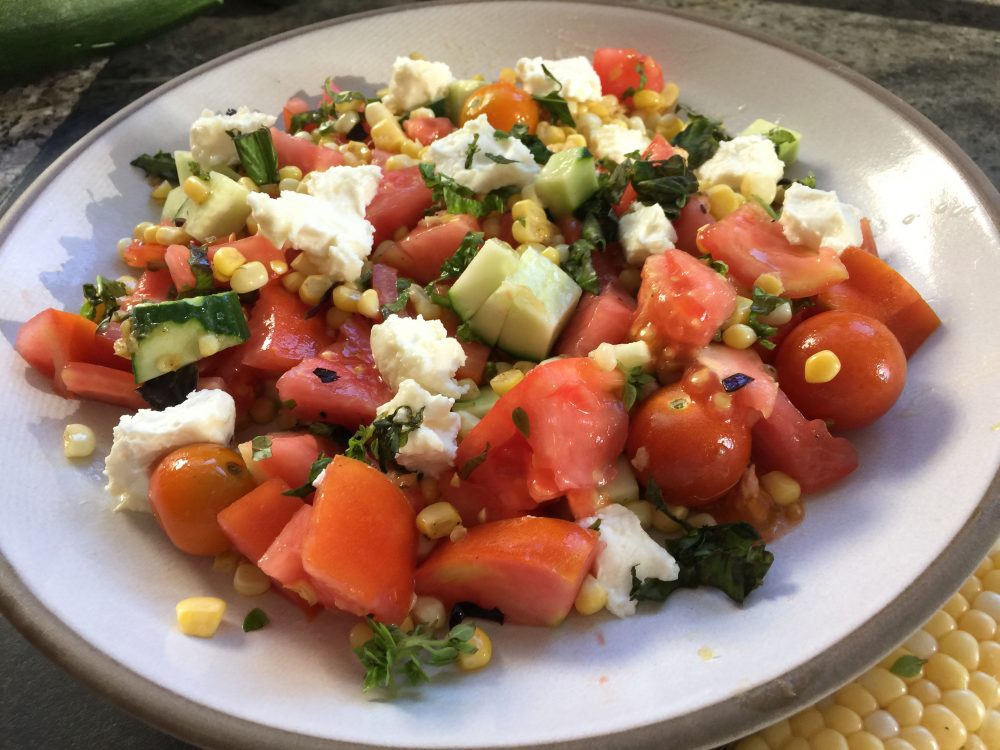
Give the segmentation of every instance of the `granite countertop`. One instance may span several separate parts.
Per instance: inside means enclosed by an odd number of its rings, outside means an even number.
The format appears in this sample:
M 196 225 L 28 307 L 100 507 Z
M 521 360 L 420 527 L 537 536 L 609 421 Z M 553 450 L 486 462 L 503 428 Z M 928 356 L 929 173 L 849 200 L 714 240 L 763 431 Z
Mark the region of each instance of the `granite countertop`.
M 887 88 L 929 117 L 965 150 L 996 185 L 1000 186 L 1000 133 L 997 129 L 1000 75 L 1000 0 L 730 0 L 643 0 L 646 6 L 680 9 L 741 24 L 792 41 L 849 66 Z M 51 162 L 93 127 L 139 96 L 191 68 L 225 52 L 264 37 L 322 19 L 399 3 L 391 0 L 226 0 L 224 7 L 182 24 L 171 34 L 128 47 L 0 92 L 0 213 Z M 0 618 L 0 704 L 3 715 L 0 748 L 183 748 L 191 746 L 162 734 L 112 706 L 39 654 Z

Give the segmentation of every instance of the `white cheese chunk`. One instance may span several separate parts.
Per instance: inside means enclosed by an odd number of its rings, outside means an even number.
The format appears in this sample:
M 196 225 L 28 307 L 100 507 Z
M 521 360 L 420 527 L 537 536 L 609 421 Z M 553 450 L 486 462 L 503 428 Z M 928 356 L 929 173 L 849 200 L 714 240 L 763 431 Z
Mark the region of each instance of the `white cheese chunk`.
M 588 58 L 581 56 L 554 60 L 547 60 L 540 57 L 519 59 L 515 68 L 518 78 L 522 82 L 524 89 L 533 95 L 540 96 L 556 92 L 564 98 L 579 101 L 595 101 L 602 98 L 602 90 L 600 78 Z M 547 76 L 543 66 L 551 73 L 552 77 Z
M 391 111 L 398 115 L 441 99 L 446 95 L 449 84 L 455 79 L 449 67 L 446 63 L 423 60 L 415 60 L 408 57 L 397 57 L 393 65 L 387 95 L 381 100 Z
M 226 445 L 232 440 L 235 423 L 235 403 L 227 392 L 213 389 L 192 392 L 183 403 L 158 411 L 142 408 L 135 415 L 124 415 L 114 429 L 112 448 L 106 460 L 104 472 L 108 479 L 107 490 L 118 502 L 114 510 L 150 511 L 148 492 L 149 476 L 154 463 L 172 450 L 193 443 L 206 442 Z
M 465 392 L 455 379 L 455 373 L 465 363 L 466 355 L 459 341 L 449 336 L 439 320 L 425 320 L 420 314 L 415 318 L 407 318 L 392 314 L 383 323 L 373 326 L 370 338 L 371 348 L 376 365 L 383 379 L 394 389 L 399 388 L 404 380 L 412 379 L 432 394 L 440 394 L 454 399 L 459 397 Z
M 481 115 L 475 119 L 468 121 L 463 127 L 433 142 L 428 149 L 428 157 L 437 171 L 476 193 L 481 194 L 506 186 L 523 187 L 533 181 L 540 169 L 526 146 L 517 138 L 496 139 L 496 129 L 488 122 L 486 115 Z M 488 158 L 488 154 L 512 160 L 512 163 L 498 163 Z M 474 140 L 476 145 L 470 162 L 468 155 Z
M 667 218 L 662 207 L 658 204 L 647 206 L 636 201 L 625 215 L 620 218 L 618 231 L 627 264 L 639 266 L 651 255 L 663 253 L 667 249 L 674 248 L 677 235 L 672 223 Z
M 829 248 L 839 254 L 849 246 L 859 247 L 863 239 L 860 221 L 861 217 L 859 210 L 851 205 L 840 202 L 835 191 L 819 190 L 794 182 L 786 190 L 779 221 L 786 237 L 792 244 L 803 245 L 817 251 L 821 247 Z
M 696 174 L 703 188 L 714 185 L 726 185 L 740 193 L 745 180 L 749 180 L 755 193 L 769 204 L 774 198 L 777 184 L 784 174 L 784 164 L 778 157 L 772 142 L 763 135 L 744 135 L 720 143 L 719 148 L 713 157 L 696 169 Z
M 237 151 L 228 131 L 236 131 L 242 134 L 251 133 L 263 127 L 269 127 L 275 123 L 277 117 L 242 106 L 222 114 L 216 114 L 211 110 L 205 108 L 190 128 L 189 139 L 192 158 L 206 169 L 230 164 L 238 161 Z
M 454 398 L 431 394 L 413 379 L 404 379 L 399 385 L 398 391 L 392 400 L 378 407 L 378 415 L 392 415 L 401 407 L 409 407 L 409 414 L 405 410 L 396 416 L 397 421 L 404 423 L 422 410 L 420 426 L 407 434 L 406 442 L 397 454 L 395 459 L 405 468 L 435 477 L 454 463 L 457 447 L 457 438 L 461 425 L 461 417 L 451 411 L 454 404 Z
M 675 561 L 666 549 L 652 539 L 642 528 L 638 517 L 628 509 L 618 504 L 612 504 L 602 508 L 595 516 L 578 521 L 583 528 L 588 528 L 600 519 L 599 533 L 604 547 L 597 557 L 594 570 L 596 579 L 608 593 L 607 609 L 620 618 L 635 614 L 636 602 L 630 599 L 632 580 L 632 568 L 636 567 L 636 576 L 641 579 L 654 578 L 666 581 L 677 580 L 679 569 Z
M 608 158 L 617 163 L 623 162 L 627 154 L 634 152 L 643 153 L 650 144 L 650 140 L 644 132 L 617 124 L 609 123 L 592 130 L 589 135 L 589 143 L 591 151 L 599 158 Z
M 247 199 L 260 234 L 279 248 L 294 247 L 304 252 L 317 272 L 335 281 L 355 281 L 361 274 L 364 261 L 372 251 L 374 228 L 365 217 L 365 209 L 375 196 L 382 173 L 378 166 L 338 167 L 307 174 L 299 186 L 308 192 L 282 191 L 278 198 L 272 198 L 261 192 L 251 193 Z

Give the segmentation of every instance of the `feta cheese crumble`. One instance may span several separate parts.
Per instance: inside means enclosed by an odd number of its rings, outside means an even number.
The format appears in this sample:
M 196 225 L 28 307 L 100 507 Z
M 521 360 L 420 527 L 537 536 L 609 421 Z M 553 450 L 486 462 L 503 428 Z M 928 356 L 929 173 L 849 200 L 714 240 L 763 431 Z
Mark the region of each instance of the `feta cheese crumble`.
M 416 430 L 408 433 L 406 442 L 397 454 L 395 459 L 405 468 L 435 477 L 454 463 L 457 447 L 457 438 L 461 425 L 461 417 L 451 411 L 455 402 L 453 398 L 431 394 L 414 380 L 407 378 L 402 381 L 394 398 L 376 409 L 379 415 L 391 415 L 399 408 L 405 406 L 414 414 L 423 410 L 421 424 Z
M 625 507 L 617 504 L 611 504 L 601 509 L 595 516 L 580 520 L 578 524 L 587 529 L 599 519 L 601 521 L 599 531 L 604 548 L 597 557 L 595 564 L 595 577 L 608 594 L 607 609 L 618 617 L 624 617 L 634 614 L 636 610 L 636 602 L 630 598 L 632 582 L 632 568 L 636 566 L 636 576 L 641 579 L 654 578 L 666 581 L 676 580 L 679 574 L 679 568 L 672 556 L 643 530 L 637 516 Z
M 763 135 L 743 135 L 721 143 L 715 155 L 697 169 L 696 174 L 703 187 L 715 185 L 726 185 L 738 192 L 742 192 L 744 180 L 749 180 L 753 183 L 753 192 L 767 203 L 773 201 L 778 181 L 782 178 L 784 171 L 784 164 L 777 155 L 773 143 Z
M 600 78 L 588 58 L 581 56 L 555 60 L 547 60 L 540 57 L 519 59 L 515 68 L 518 77 L 526 91 L 535 96 L 543 96 L 557 91 L 564 98 L 579 101 L 594 101 L 602 99 L 602 90 Z M 556 81 L 547 76 L 542 65 L 552 74 Z M 560 90 L 557 81 L 562 85 Z
M 674 248 L 677 235 L 672 223 L 666 217 L 663 208 L 658 204 L 648 206 L 635 201 L 628 212 L 620 218 L 618 231 L 627 264 L 639 266 L 652 254 L 662 254 L 665 250 Z
M 301 192 L 284 190 L 277 199 L 260 192 L 251 193 L 247 199 L 260 234 L 277 247 L 294 247 L 304 252 L 317 272 L 335 281 L 354 281 L 360 277 L 364 261 L 371 252 L 375 228 L 365 219 L 365 209 L 375 196 L 382 173 L 378 166 L 336 166 L 320 172 L 310 172 L 300 183 Z
M 227 131 L 236 131 L 242 134 L 251 133 L 263 127 L 271 127 L 275 122 L 277 117 L 242 106 L 222 114 L 215 114 L 211 109 L 204 109 L 199 117 L 191 126 L 189 136 L 190 148 L 193 159 L 206 169 L 227 165 L 239 161 L 235 145 Z
M 415 318 L 407 318 L 392 314 L 383 323 L 373 326 L 370 338 L 371 347 L 376 366 L 384 380 L 394 389 L 398 389 L 405 380 L 411 379 L 432 394 L 440 394 L 454 399 L 459 397 L 465 392 L 455 379 L 455 373 L 465 363 L 466 355 L 458 340 L 448 336 L 443 324 L 437 320 L 425 320 L 420 314 Z
M 476 193 L 481 194 L 506 186 L 523 187 L 532 182 L 540 169 L 526 146 L 517 138 L 496 139 L 496 129 L 488 122 L 486 115 L 481 115 L 475 119 L 468 121 L 463 127 L 435 141 L 429 146 L 427 154 L 437 171 Z M 488 158 L 487 154 L 503 157 L 513 163 L 498 163 Z M 476 145 L 470 161 L 469 154 L 474 140 Z
M 114 510 L 151 511 L 148 496 L 149 475 L 155 461 L 174 449 L 193 443 L 206 442 L 226 445 L 232 440 L 235 424 L 235 403 L 229 394 L 221 390 L 201 390 L 190 393 L 184 402 L 160 411 L 142 408 L 135 415 L 123 415 L 114 430 L 112 448 L 106 460 L 104 472 L 108 479 L 106 490 L 118 501 Z
M 650 140 L 643 131 L 625 127 L 610 122 L 591 131 L 589 137 L 590 148 L 597 158 L 608 158 L 617 163 L 623 162 L 627 154 L 634 152 L 643 153 L 650 144 Z
M 412 59 L 408 57 L 397 57 L 393 65 L 387 95 L 381 100 L 392 112 L 398 115 L 441 99 L 446 95 L 448 88 L 454 77 L 448 65 L 444 63 Z
M 860 212 L 854 206 L 840 202 L 835 191 L 824 191 L 808 187 L 799 183 L 794 183 L 786 189 L 779 222 L 787 239 L 793 244 L 806 246 L 813 250 L 823 247 L 831 249 L 840 255 L 848 246 L 859 247 L 863 240 L 860 222 Z

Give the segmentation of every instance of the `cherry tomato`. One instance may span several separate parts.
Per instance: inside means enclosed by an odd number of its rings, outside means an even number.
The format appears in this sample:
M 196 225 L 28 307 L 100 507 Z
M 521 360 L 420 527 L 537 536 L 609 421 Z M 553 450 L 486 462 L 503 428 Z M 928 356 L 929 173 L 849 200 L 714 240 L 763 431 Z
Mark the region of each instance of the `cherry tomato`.
M 214 555 L 226 551 L 231 544 L 217 522 L 218 513 L 233 502 L 254 489 L 256 485 L 238 452 L 216 444 L 198 443 L 177 449 L 162 459 L 153 472 L 150 480 L 149 493 L 154 515 L 169 538 L 181 551 L 197 555 Z
M 888 411 L 897 400 L 904 387 L 907 368 L 905 354 L 897 339 L 883 323 L 867 316 L 845 311 L 829 311 L 811 317 L 799 324 L 780 345 L 775 362 L 777 368 L 780 386 L 792 402 L 807 418 L 827 420 L 834 428 L 853 429 L 868 425 Z M 840 361 L 840 370 L 831 381 L 819 383 L 808 383 L 805 378 L 805 363 L 811 356 L 825 350 L 833 352 Z
M 515 124 L 522 123 L 527 126 L 529 133 L 534 132 L 539 120 L 539 107 L 529 93 L 506 82 L 497 82 L 482 87 L 471 94 L 466 100 L 460 115 L 460 125 L 485 113 L 492 127 L 500 130 L 509 131 Z
M 699 507 L 720 497 L 739 481 L 749 461 L 751 444 L 749 427 L 743 412 L 722 399 L 700 394 L 693 398 L 678 383 L 660 390 L 642 403 L 632 418 L 626 449 L 643 482 L 654 479 L 668 503 Z
M 639 53 L 633 49 L 621 48 L 599 48 L 595 50 L 593 65 L 601 80 L 603 94 L 612 94 L 629 103 L 631 97 L 625 97 L 626 93 L 647 89 L 659 92 L 664 88 L 664 80 L 661 68 L 653 58 Z

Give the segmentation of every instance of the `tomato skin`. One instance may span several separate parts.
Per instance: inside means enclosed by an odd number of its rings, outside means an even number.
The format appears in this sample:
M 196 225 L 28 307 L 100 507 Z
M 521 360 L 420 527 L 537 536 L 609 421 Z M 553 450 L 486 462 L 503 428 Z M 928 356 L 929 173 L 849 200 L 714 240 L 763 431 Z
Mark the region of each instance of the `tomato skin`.
M 399 269 L 404 275 L 415 280 L 420 284 L 426 284 L 439 276 L 442 264 L 452 256 L 468 233 L 480 231 L 479 221 L 469 215 L 459 215 L 452 220 L 443 223 L 435 217 L 424 219 L 397 244 L 405 259 Z
M 215 555 L 229 549 L 229 540 L 219 525 L 217 518 L 219 512 L 254 489 L 255 483 L 246 468 L 240 454 L 226 447 L 210 443 L 197 443 L 174 450 L 161 460 L 150 477 L 149 498 L 154 514 L 170 540 L 182 551 L 195 555 Z
M 702 227 L 714 224 L 715 220 L 709 211 L 707 199 L 700 194 L 696 194 L 689 197 L 679 216 L 673 223 L 677 234 L 676 247 L 690 253 L 696 257 L 701 256 L 697 244 L 697 236 Z
M 538 123 L 540 114 L 538 105 L 529 93 L 506 82 L 497 82 L 486 85 L 472 93 L 466 100 L 460 112 L 460 126 L 480 115 L 486 115 L 488 121 L 495 129 L 509 131 L 516 124 L 524 124 L 530 133 L 534 133 Z
M 583 294 L 576 310 L 556 344 L 554 354 L 572 357 L 585 357 L 601 343 L 619 344 L 627 340 L 636 302 L 613 283 L 599 295 Z
M 123 260 L 129 267 L 150 270 L 163 269 L 165 262 L 164 256 L 168 246 L 151 243 L 145 243 L 140 240 L 134 240 L 123 254 Z
M 197 282 L 194 272 L 190 264 L 191 252 L 189 248 L 183 245 L 175 244 L 167 247 L 164 257 L 166 263 L 175 287 L 180 292 L 190 291 L 196 288 Z
M 260 290 L 260 297 L 252 309 L 249 319 L 250 336 L 247 342 L 243 362 L 248 366 L 273 373 L 282 373 L 308 357 L 316 356 L 332 340 L 326 331 L 324 315 L 307 316 L 309 306 L 287 291 L 278 282 L 270 282 Z
M 426 146 L 454 131 L 454 125 L 448 117 L 434 117 L 430 118 L 407 119 L 402 124 L 407 137 L 417 141 Z
M 775 361 L 781 387 L 806 418 L 827 420 L 834 429 L 856 429 L 873 423 L 894 405 L 905 385 L 907 367 L 905 354 L 898 341 L 884 324 L 873 318 L 846 311 L 831 311 L 818 314 L 799 324 L 783 341 Z M 841 369 L 833 379 L 824 383 L 808 383 L 804 376 L 805 362 L 810 356 L 824 350 L 832 351 L 841 362 Z
M 628 89 L 639 90 L 643 88 L 658 92 L 662 91 L 664 84 L 663 73 L 658 63 L 651 57 L 628 48 L 597 48 L 594 54 L 593 65 L 601 81 L 603 95 L 612 94 L 621 99 Z M 646 79 L 644 85 L 641 79 L 642 74 Z M 631 103 L 631 97 L 622 100 Z
M 136 389 L 135 379 L 132 373 L 95 364 L 80 362 L 71 362 L 64 366 L 56 380 L 65 387 L 70 395 L 87 400 L 93 400 L 116 405 L 135 410 L 149 407 L 148 403 Z
M 217 519 L 221 528 L 235 549 L 253 563 L 257 563 L 290 520 L 305 503 L 302 499 L 282 494 L 292 488 L 278 476 L 267 480 L 219 512 Z
M 270 131 L 278 160 L 279 166 L 295 166 L 300 168 L 304 174 L 313 171 L 321 171 L 333 166 L 343 165 L 345 161 L 343 154 L 336 150 L 317 145 L 310 140 L 301 139 L 272 127 Z
M 432 204 L 432 191 L 425 185 L 418 166 L 384 172 L 375 196 L 366 209 L 366 218 L 374 227 L 373 247 L 377 247 L 382 242 L 391 238 L 399 226 L 412 227 L 423 217 L 425 212 Z

